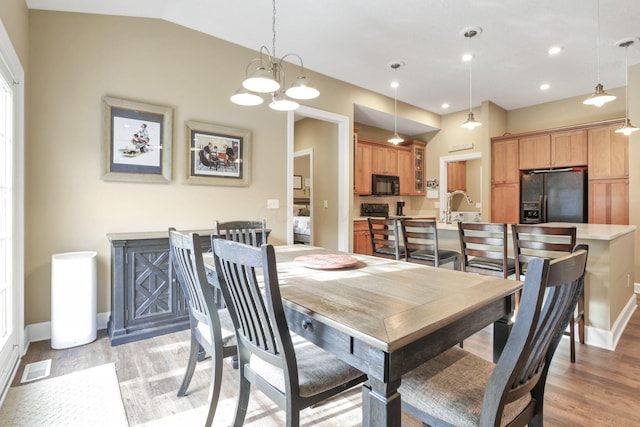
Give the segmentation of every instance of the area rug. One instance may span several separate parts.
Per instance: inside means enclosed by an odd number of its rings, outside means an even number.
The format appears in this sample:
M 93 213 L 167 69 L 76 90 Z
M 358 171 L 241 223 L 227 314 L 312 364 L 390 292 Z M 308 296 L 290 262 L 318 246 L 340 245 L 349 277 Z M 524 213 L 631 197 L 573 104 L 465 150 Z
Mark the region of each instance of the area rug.
M 63 426 L 68 427 L 107 426 L 112 427 L 129 426 L 121 397 L 115 365 L 111 363 L 62 376 L 43 380 L 33 383 L 10 388 L 0 410 L 0 426 L 31 427 L 52 427 Z

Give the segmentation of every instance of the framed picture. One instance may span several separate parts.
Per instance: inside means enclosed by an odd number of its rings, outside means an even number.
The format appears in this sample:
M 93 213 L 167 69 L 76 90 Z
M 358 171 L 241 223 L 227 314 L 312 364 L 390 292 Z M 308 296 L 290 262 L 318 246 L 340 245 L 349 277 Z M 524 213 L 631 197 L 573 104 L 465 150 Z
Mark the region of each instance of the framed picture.
M 171 181 L 172 159 L 172 108 L 119 99 L 110 97 L 102 97 L 103 112 L 102 171 L 102 178 L 107 181 L 117 181 L 159 183 L 167 183 Z
M 296 189 L 301 190 L 302 188 L 302 176 L 300 175 L 294 175 L 293 178 L 293 189 Z
M 250 182 L 251 131 L 232 128 L 211 124 L 192 121 L 185 121 L 188 144 L 188 157 L 189 161 L 187 183 L 226 186 L 248 186 Z

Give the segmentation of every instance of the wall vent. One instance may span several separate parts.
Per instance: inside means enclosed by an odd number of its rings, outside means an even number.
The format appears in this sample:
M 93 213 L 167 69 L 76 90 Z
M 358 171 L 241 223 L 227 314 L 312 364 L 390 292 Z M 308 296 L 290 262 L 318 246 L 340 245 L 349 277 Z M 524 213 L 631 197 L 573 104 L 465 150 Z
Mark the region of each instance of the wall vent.
M 51 358 L 46 360 L 40 361 L 28 364 L 25 366 L 21 381 L 21 383 L 29 382 L 47 377 L 50 375 L 51 363 Z

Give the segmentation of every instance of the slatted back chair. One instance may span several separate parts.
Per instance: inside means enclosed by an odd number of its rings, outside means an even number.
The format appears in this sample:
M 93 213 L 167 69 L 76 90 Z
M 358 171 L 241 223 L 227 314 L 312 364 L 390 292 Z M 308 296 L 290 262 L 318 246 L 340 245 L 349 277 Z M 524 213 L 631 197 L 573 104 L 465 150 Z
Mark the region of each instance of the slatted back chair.
M 557 258 L 573 251 L 576 244 L 576 226 L 552 226 L 512 224 L 512 234 L 514 245 L 514 257 L 516 261 L 516 277 L 523 281 L 529 260 L 535 257 Z M 569 330 L 567 334 L 570 338 L 570 354 L 571 362 L 575 364 L 575 323 L 578 322 L 578 333 L 580 343 L 584 343 L 584 293 L 581 291 L 578 303 L 578 312 L 569 323 Z
M 215 232 L 216 236 L 254 246 L 260 246 L 267 243 L 266 220 L 258 221 L 232 221 L 222 222 L 216 221 L 216 225 Z
M 170 227 L 169 236 L 171 261 L 182 290 L 187 300 L 189 311 L 191 338 L 190 352 L 186 370 L 182 383 L 178 391 L 178 396 L 185 396 L 195 370 L 201 348 L 212 356 L 211 378 L 209 392 L 209 400 L 210 404 L 205 426 L 211 426 L 214 417 L 220 393 L 222 378 L 222 362 L 224 358 L 235 356 L 237 352 L 236 339 L 232 322 L 227 309 L 218 309 L 215 302 L 213 287 L 207 281 L 202 254 L 200 236 L 195 233 L 183 234 Z
M 368 218 L 368 224 L 372 248 L 372 255 L 379 257 L 400 260 L 405 256 L 405 248 L 400 242 L 398 223 L 397 219 Z
M 455 271 L 460 269 L 460 253 L 452 250 L 443 250 L 438 247 L 438 240 L 437 223 L 435 218 L 425 218 L 423 219 L 404 219 L 400 220 L 401 228 L 405 250 L 405 261 L 410 262 L 419 263 L 432 266 L 439 267 L 444 264 L 453 262 Z
M 543 425 L 544 390 L 551 360 L 569 320 L 585 270 L 587 251 L 581 250 L 553 260 L 536 258 L 530 260 L 521 302 L 515 323 L 502 354 L 495 365 L 484 359 L 457 347 L 453 347 L 404 376 L 399 390 L 402 397 L 402 409 L 421 420 L 425 424 L 436 426 L 508 426 Z M 484 389 L 484 395 L 477 392 Z
M 290 333 L 284 311 L 277 274 L 275 253 L 272 245 L 263 245 L 259 248 L 223 239 L 213 239 L 213 248 L 216 270 L 225 300 L 227 301 L 236 332 L 238 343 L 240 379 L 239 395 L 233 425 L 238 427 L 243 424 L 247 409 L 251 385 L 256 387 L 286 411 L 287 426 L 298 426 L 301 410 L 337 394 L 362 382 L 367 378 L 364 374 L 306 340 Z M 260 283 L 256 270 L 263 272 L 264 284 Z
M 461 269 L 465 272 L 471 272 L 486 275 L 506 278 L 515 272 L 515 263 L 514 259 L 508 257 L 507 225 L 503 223 L 492 223 L 458 222 L 458 226 L 461 251 Z

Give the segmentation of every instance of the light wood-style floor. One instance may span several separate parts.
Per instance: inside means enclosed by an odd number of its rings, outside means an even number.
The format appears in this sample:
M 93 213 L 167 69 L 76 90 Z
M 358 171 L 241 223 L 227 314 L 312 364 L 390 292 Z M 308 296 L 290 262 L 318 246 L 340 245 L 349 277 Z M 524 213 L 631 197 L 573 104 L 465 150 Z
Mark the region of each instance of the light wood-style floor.
M 180 398 L 176 396 L 188 355 L 188 331 L 181 332 L 113 347 L 103 329 L 95 342 L 79 347 L 62 350 L 51 350 L 49 341 L 32 343 L 22 362 L 13 385 L 17 387 L 25 364 L 45 359 L 52 359 L 51 376 L 57 376 L 106 363 L 115 362 L 125 408 L 131 426 L 144 425 L 151 426 L 202 425 L 206 414 L 210 362 L 206 360 L 200 363 L 192 382 L 188 396 Z M 561 342 L 551 367 L 545 394 L 545 426 L 640 426 L 640 314 L 636 310 L 615 352 L 577 344 L 577 364 L 569 364 L 569 343 L 567 337 Z M 357 426 L 361 424 L 360 394 L 357 388 L 328 403 L 303 411 L 302 425 L 333 426 Z M 246 426 L 279 426 L 284 424 L 284 414 L 264 396 L 253 391 Z M 230 425 L 235 406 L 236 372 L 226 361 L 221 397 L 214 423 L 217 427 Z M 465 349 L 487 358 L 491 357 L 491 330 L 487 329 L 464 341 Z M 408 416 L 403 416 L 403 426 L 421 426 L 418 421 Z

